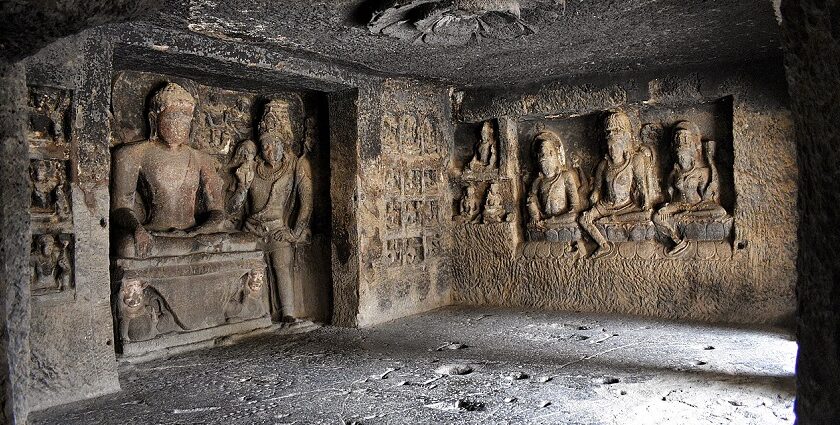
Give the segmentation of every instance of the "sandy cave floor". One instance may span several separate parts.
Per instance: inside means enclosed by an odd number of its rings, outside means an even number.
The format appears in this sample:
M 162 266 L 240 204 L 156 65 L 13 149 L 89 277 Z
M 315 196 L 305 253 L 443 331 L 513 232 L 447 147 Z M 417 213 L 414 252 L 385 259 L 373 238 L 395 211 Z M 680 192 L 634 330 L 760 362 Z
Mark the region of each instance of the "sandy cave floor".
M 447 308 L 362 330 L 324 327 L 302 335 L 261 335 L 231 346 L 208 349 L 121 368 L 122 392 L 33 414 L 33 424 L 380 424 L 486 424 L 490 423 L 567 424 L 762 424 L 793 423 L 795 340 L 783 331 L 771 328 L 719 326 L 602 315 L 504 310 Z M 435 371 L 459 369 L 466 365 L 472 372 L 462 375 L 441 375 Z

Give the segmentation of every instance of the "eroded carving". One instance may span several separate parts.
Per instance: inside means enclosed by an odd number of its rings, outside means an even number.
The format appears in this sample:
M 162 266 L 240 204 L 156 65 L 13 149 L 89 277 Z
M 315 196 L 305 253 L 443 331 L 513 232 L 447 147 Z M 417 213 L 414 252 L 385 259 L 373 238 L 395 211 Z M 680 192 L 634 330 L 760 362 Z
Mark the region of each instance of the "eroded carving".
M 264 316 L 269 313 L 265 301 L 265 274 L 263 270 L 253 270 L 242 276 L 241 280 L 242 284 L 237 290 L 235 294 L 230 298 L 225 308 L 225 317 L 228 322 L 252 319 Z
M 149 340 L 163 334 L 188 330 L 173 312 L 166 300 L 162 297 L 158 291 L 147 283 L 138 279 L 129 279 L 122 282 L 117 299 L 117 307 L 120 319 L 120 335 L 123 343 Z
M 535 30 L 521 19 L 520 0 L 466 0 L 444 1 L 425 0 L 395 1 L 385 2 L 384 8 L 373 16 L 367 26 L 372 34 L 382 34 L 413 42 L 443 45 L 462 45 L 477 39 L 509 39 L 533 33 Z
M 540 172 L 531 185 L 527 201 L 531 225 L 539 229 L 577 227 L 576 222 L 580 212 L 587 206 L 585 187 L 581 182 L 579 170 L 569 166 L 565 147 L 557 134 L 547 131 L 542 131 L 535 138 L 536 154 Z
M 70 91 L 49 87 L 29 86 L 29 130 L 28 139 L 33 146 L 49 148 L 56 147 L 60 149 L 70 141 L 68 116 L 71 100 L 71 95 Z
M 668 254 L 677 255 L 688 247 L 689 239 L 700 240 L 721 240 L 728 236 L 731 229 L 732 220 L 720 203 L 719 178 L 714 159 L 715 155 L 715 142 L 710 140 L 703 143 L 698 126 L 692 122 L 682 121 L 676 125 L 673 145 L 676 153 L 676 161 L 668 179 L 667 189 L 670 201 L 662 206 L 653 217 L 653 221 L 661 231 L 673 241 L 674 245 Z
M 464 223 L 476 224 L 480 222 L 481 217 L 482 197 L 475 185 L 469 185 L 465 188 L 459 204 L 459 214 L 460 220 Z
M 580 224 L 599 246 L 593 254 L 594 258 L 605 256 L 613 250 L 615 240 L 612 234 L 620 234 L 620 240 L 628 233 L 637 233 L 638 224 L 649 224 L 653 209 L 661 197 L 657 175 L 656 155 L 648 147 L 640 145 L 633 136 L 630 120 L 624 112 L 617 111 L 609 114 L 605 121 L 605 133 L 607 141 L 608 153 L 596 168 L 593 190 L 590 196 L 591 208 L 582 215 Z M 628 231 L 628 226 L 634 229 Z M 644 234 L 649 234 L 645 229 Z
M 466 171 L 478 172 L 495 171 L 498 169 L 498 147 L 499 143 L 494 124 L 492 120 L 483 122 L 480 132 L 480 137 L 474 148 L 474 153 L 472 158 L 466 167 Z
M 33 215 L 42 217 L 51 222 L 57 222 L 69 218 L 71 208 L 69 184 L 67 180 L 67 162 L 62 160 L 32 159 L 30 163 L 30 177 L 32 182 L 31 203 L 31 210 Z
M 222 182 L 216 171 L 216 164 L 211 157 L 189 146 L 189 136 L 196 102 L 192 95 L 179 85 L 170 83 L 156 93 L 152 99 L 152 105 L 148 115 L 151 131 L 149 140 L 120 147 L 114 152 L 112 187 L 112 221 L 117 231 L 117 255 L 124 258 L 143 258 L 176 251 L 185 254 L 194 251 L 214 250 L 216 246 L 226 242 L 220 227 L 225 218 L 222 191 Z
M 258 126 L 260 154 L 259 159 L 255 161 L 253 177 L 250 183 L 241 186 L 240 191 L 247 192 L 248 203 L 244 229 L 262 238 L 265 248 L 268 252 L 278 292 L 272 297 L 273 309 L 278 320 L 280 315 L 294 318 L 305 316 L 305 304 L 299 292 L 294 290 L 294 254 L 296 245 L 310 242 L 311 237 L 310 222 L 313 210 L 313 182 L 311 166 L 306 156 L 297 157 L 294 149 L 303 142 L 304 130 L 301 117 L 293 116 L 290 101 L 276 98 L 267 104 Z M 238 197 L 237 202 L 243 202 L 245 197 Z M 233 205 L 237 210 L 240 205 Z
M 62 292 L 73 287 L 73 264 L 72 255 L 73 251 L 72 242 L 72 235 L 66 234 L 53 235 L 49 234 L 33 235 L 30 257 L 30 265 L 32 269 L 31 284 L 31 291 L 33 295 L 42 295 L 51 293 Z
M 507 216 L 507 213 L 503 203 L 503 198 L 500 191 L 498 182 L 492 182 L 489 187 L 486 194 L 484 208 L 482 216 L 483 218 L 483 222 L 490 224 L 504 222 Z

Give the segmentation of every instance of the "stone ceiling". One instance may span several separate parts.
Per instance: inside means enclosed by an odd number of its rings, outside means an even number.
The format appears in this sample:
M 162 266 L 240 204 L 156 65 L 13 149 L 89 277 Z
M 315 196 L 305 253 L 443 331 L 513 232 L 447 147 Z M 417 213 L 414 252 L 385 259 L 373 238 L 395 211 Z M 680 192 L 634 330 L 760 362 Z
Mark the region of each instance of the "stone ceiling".
M 206 36 L 313 54 L 323 58 L 383 73 L 437 80 L 460 87 L 518 85 L 570 76 L 644 70 L 686 65 L 744 62 L 780 56 L 779 31 L 771 2 L 766 0 L 483 0 L 331 0 L 181 0 L 163 13 L 162 18 L 166 22 Z M 382 21 L 387 19 L 398 24 L 382 32 Z M 402 15 L 392 13 L 416 6 L 423 11 L 410 10 Z M 429 28 L 442 33 L 450 38 L 429 34 Z M 420 22 L 400 22 L 408 16 Z M 368 29 L 372 18 L 379 27 Z M 377 10 L 391 11 L 391 15 L 377 14 Z

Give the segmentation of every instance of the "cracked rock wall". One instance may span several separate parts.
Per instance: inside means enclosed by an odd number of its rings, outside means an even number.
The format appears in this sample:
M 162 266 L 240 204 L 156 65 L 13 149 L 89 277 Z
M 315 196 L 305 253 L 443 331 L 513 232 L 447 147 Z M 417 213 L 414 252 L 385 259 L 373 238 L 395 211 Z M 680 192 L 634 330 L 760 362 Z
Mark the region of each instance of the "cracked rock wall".
M 840 334 L 840 256 L 837 249 L 840 242 L 840 212 L 840 191 L 837 187 L 837 172 L 840 161 L 840 130 L 836 127 L 840 112 L 840 1 L 782 1 L 783 27 L 787 74 L 796 126 L 797 153 L 800 165 L 799 202 L 802 218 L 799 234 L 800 248 L 797 260 L 798 281 L 797 290 L 798 303 L 797 334 L 799 345 L 797 364 L 797 399 L 795 409 L 800 424 L 836 423 L 840 417 Z

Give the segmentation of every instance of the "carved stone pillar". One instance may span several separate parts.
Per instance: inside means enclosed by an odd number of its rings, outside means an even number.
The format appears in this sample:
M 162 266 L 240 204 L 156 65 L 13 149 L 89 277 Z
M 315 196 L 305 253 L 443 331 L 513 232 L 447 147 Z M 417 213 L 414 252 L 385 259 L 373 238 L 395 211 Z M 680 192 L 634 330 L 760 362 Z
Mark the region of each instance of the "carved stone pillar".
M 0 159 L 0 241 L 0 341 L 0 423 L 17 424 L 26 423 L 28 410 L 27 395 L 30 360 L 29 328 L 30 318 L 30 275 L 29 258 L 31 238 L 30 227 L 29 150 L 25 135 L 26 113 L 26 99 L 25 70 L 21 63 L 12 64 L 0 59 Z
M 840 133 L 836 120 L 840 113 L 840 44 L 837 33 L 840 1 L 786 0 L 782 2 L 784 46 L 786 51 L 787 77 L 795 120 L 799 170 L 799 207 L 800 211 L 797 296 L 798 300 L 797 335 L 799 346 L 797 365 L 797 392 L 796 411 L 798 424 L 837 423 L 840 418 L 840 404 L 836 403 L 840 395 L 840 282 L 840 234 L 837 230 L 840 225 L 840 189 L 837 185 L 837 168 L 840 161 Z

